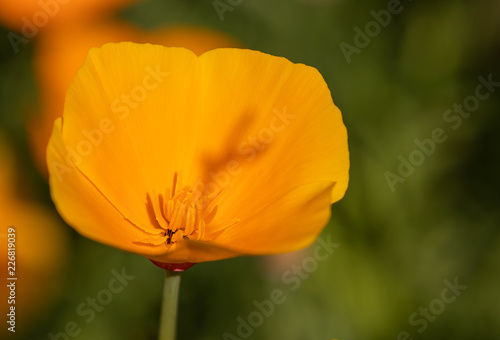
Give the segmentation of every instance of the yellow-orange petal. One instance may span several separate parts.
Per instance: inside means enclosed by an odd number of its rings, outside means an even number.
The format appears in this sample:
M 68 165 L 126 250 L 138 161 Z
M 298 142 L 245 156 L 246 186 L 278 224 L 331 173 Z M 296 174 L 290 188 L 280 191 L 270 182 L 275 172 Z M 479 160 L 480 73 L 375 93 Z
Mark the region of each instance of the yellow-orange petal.
M 331 182 L 315 182 L 295 188 L 277 200 L 269 204 L 259 211 L 255 211 L 253 215 L 230 228 L 228 228 L 216 239 L 215 244 L 241 254 L 250 254 L 254 255 L 283 253 L 301 249 L 313 243 L 330 218 L 330 201 L 332 188 L 335 184 Z
M 83 235 L 96 241 L 129 251 L 152 255 L 156 255 L 165 251 L 163 247 L 152 246 L 157 240 L 162 238 L 162 232 L 156 229 L 150 223 L 142 224 L 135 224 L 127 219 L 127 211 L 122 212 L 109 200 L 95 184 L 76 167 L 64 143 L 61 133 L 62 118 L 58 118 L 55 123 L 54 130 L 48 147 L 47 160 L 51 170 L 50 184 L 52 197 L 59 212 L 66 222 Z
M 243 210 L 249 203 L 244 196 L 259 197 L 259 201 L 270 202 L 292 188 L 315 181 L 330 181 L 336 183 L 332 190 L 331 203 L 343 198 L 348 182 L 349 157 L 347 145 L 347 133 L 339 110 L 334 104 L 325 81 L 316 69 L 302 64 L 295 64 L 285 59 L 250 50 L 227 49 L 209 51 L 200 58 L 202 64 L 204 96 L 210 100 L 202 117 L 204 126 L 202 139 L 207 152 L 211 157 L 213 175 L 207 181 L 217 183 L 217 174 L 223 175 L 231 172 L 228 167 L 241 169 L 240 173 L 231 176 L 231 187 L 227 198 L 231 202 L 231 209 L 241 211 L 238 202 Z M 219 151 L 226 145 L 225 154 Z M 211 134 L 215 129 L 219 133 Z
M 349 157 L 347 145 L 347 133 L 339 110 L 332 102 L 331 95 L 321 75 L 314 69 L 304 65 L 294 64 L 283 58 L 272 57 L 255 51 L 215 50 L 206 53 L 200 58 L 204 66 L 205 97 L 211 98 L 210 105 L 205 106 L 206 114 L 202 117 L 205 135 L 199 138 L 204 141 L 208 175 L 205 179 L 210 187 L 225 188 L 222 192 L 223 200 L 219 205 L 212 232 L 217 233 L 226 227 L 223 235 L 236 237 L 242 234 L 241 243 L 233 242 L 231 237 L 215 236 L 214 240 L 217 244 L 242 252 L 265 253 L 296 250 L 311 242 L 312 238 L 284 238 L 283 233 L 293 235 L 297 233 L 295 224 L 290 230 L 285 226 L 259 219 L 259 214 L 298 188 L 323 182 L 332 184 L 329 202 L 323 205 L 323 214 L 329 214 L 329 204 L 343 198 L 348 182 Z M 246 221 L 250 219 L 256 221 L 254 229 L 259 231 L 257 239 L 281 235 L 281 242 L 275 243 L 275 250 L 263 243 L 259 246 L 252 242 L 245 229 L 249 225 L 239 222 L 227 228 L 231 221 Z M 320 223 L 316 221 L 302 227 L 301 231 L 308 230 L 310 236 L 317 235 L 327 222 Z M 296 206 L 304 205 L 312 198 L 305 194 L 296 196 Z M 276 215 L 284 221 L 289 215 Z M 219 132 L 215 135 L 209 135 L 214 130 Z

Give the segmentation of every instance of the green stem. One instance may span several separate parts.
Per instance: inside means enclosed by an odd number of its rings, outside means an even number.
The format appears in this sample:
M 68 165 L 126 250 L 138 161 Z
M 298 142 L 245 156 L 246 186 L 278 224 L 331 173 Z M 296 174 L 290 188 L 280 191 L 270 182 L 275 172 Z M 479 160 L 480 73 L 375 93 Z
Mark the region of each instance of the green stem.
M 176 322 L 177 314 L 178 296 L 181 272 L 177 272 L 165 270 L 165 278 L 161 313 L 160 317 L 159 336 L 158 340 L 175 340 L 176 334 Z

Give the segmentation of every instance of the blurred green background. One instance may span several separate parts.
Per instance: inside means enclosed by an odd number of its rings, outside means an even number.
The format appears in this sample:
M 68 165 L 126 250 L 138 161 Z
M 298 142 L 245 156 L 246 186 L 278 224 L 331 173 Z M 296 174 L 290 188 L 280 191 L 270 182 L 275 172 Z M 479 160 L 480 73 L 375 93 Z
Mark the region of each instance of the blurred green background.
M 351 158 L 350 185 L 344 199 L 332 207 L 332 219 L 321 236 L 341 245 L 324 261 L 319 262 L 295 290 L 283 277 L 313 255 L 314 247 L 292 255 L 257 258 L 240 258 L 196 265 L 183 274 L 180 299 L 178 339 L 411 339 L 500 339 L 500 198 L 499 111 L 498 85 L 488 98 L 480 101 L 458 128 L 442 116 L 449 110 L 467 100 L 481 83 L 478 77 L 500 81 L 500 1 L 402 1 L 385 26 L 375 23 L 374 14 L 386 9 L 392 1 L 292 0 L 219 1 L 232 8 L 219 17 L 212 1 L 141 0 L 116 15 L 147 30 L 169 23 L 199 25 L 230 34 L 247 47 L 316 67 L 325 78 L 348 129 Z M 156 338 L 163 278 L 163 273 L 142 256 L 132 255 L 85 239 L 68 227 L 71 238 L 69 262 L 62 279 L 50 284 L 57 291 L 51 302 L 38 307 L 40 318 L 28 324 L 18 324 L 17 339 L 50 339 L 49 334 L 63 333 L 68 322 L 75 322 L 82 331 L 70 339 L 143 340 Z M 25 125 L 27 116 L 38 100 L 32 65 L 35 42 L 27 43 L 15 54 L 7 38 L 0 39 L 0 124 L 16 154 L 19 194 L 53 209 L 45 179 L 37 172 L 31 157 Z M 135 278 L 88 322 L 77 311 L 78 306 L 107 288 L 113 272 L 124 269 Z M 248 334 L 238 334 L 239 317 L 246 321 L 257 308 L 253 302 L 269 299 L 274 289 L 282 290 L 286 300 Z M 412 152 L 419 149 L 414 140 L 427 140 L 438 127 L 448 136 L 405 178 L 399 172 L 401 157 L 408 161 Z M 450 291 L 442 297 L 445 281 L 466 286 L 452 302 L 442 302 L 454 296 Z M 387 171 L 401 178 L 390 186 Z M 346 57 L 341 47 L 347 43 L 354 52 Z M 48 287 L 36 285 L 37 294 L 45 294 Z M 366 33 L 367 24 L 371 36 L 359 37 L 358 29 Z M 10 29 L 0 27 L 0 36 L 5 37 Z M 427 317 L 419 313 L 428 307 Z

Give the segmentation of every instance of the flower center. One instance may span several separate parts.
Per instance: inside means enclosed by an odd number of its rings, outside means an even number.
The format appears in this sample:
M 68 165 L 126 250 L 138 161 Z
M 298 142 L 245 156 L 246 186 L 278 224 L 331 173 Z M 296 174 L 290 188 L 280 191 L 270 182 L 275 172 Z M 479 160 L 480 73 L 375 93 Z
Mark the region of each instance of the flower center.
M 198 182 L 192 187 L 186 186 L 176 191 L 177 177 L 175 173 L 172 187 L 169 193 L 165 197 L 153 195 L 155 201 L 153 204 L 156 220 L 164 231 L 167 245 L 173 244 L 182 239 L 194 239 L 199 240 L 205 237 L 205 226 L 212 221 L 217 211 L 217 206 L 212 204 L 214 197 L 207 197 L 204 193 L 204 183 Z

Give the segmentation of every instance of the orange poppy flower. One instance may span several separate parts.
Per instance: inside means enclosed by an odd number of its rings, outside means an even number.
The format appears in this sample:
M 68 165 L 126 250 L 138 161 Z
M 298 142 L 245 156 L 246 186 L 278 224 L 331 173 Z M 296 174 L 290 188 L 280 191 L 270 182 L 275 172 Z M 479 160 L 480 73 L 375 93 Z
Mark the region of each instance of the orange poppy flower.
M 68 91 L 63 118 L 57 118 L 47 152 L 52 197 L 62 217 L 82 235 L 106 244 L 143 255 L 158 263 L 195 263 L 245 255 L 273 254 L 296 250 L 311 244 L 329 220 L 331 203 L 342 198 L 347 187 L 349 166 L 346 129 L 325 82 L 316 69 L 256 51 L 237 49 L 216 49 L 197 56 L 187 49 L 119 42 L 91 50 Z
M 73 24 L 77 21 L 89 21 L 100 15 L 126 6 L 138 0 L 2 0 L 0 3 L 0 22 L 9 28 L 23 33 L 27 35 L 23 38 L 32 38 L 31 34 L 36 35 L 38 31 L 43 30 L 47 27 L 62 23 L 68 23 Z
M 197 54 L 201 54 L 209 50 L 222 47 L 240 47 L 239 43 L 232 38 L 220 32 L 203 28 L 188 26 L 177 26 L 167 27 L 150 32 L 141 31 L 130 25 L 122 23 L 105 21 L 88 25 L 69 26 L 60 30 L 51 31 L 50 34 L 41 35 L 35 47 L 34 66 L 39 90 L 40 106 L 40 112 L 32 117 L 28 123 L 28 128 L 33 156 L 38 167 L 42 174 L 47 175 L 46 158 L 46 149 L 51 134 L 55 118 L 62 116 L 66 92 L 77 70 L 83 63 L 88 50 L 93 47 L 100 47 L 105 43 L 127 41 L 142 43 L 153 43 L 167 46 L 182 47 L 188 48 Z M 57 72 L 53 71 L 57 68 Z

